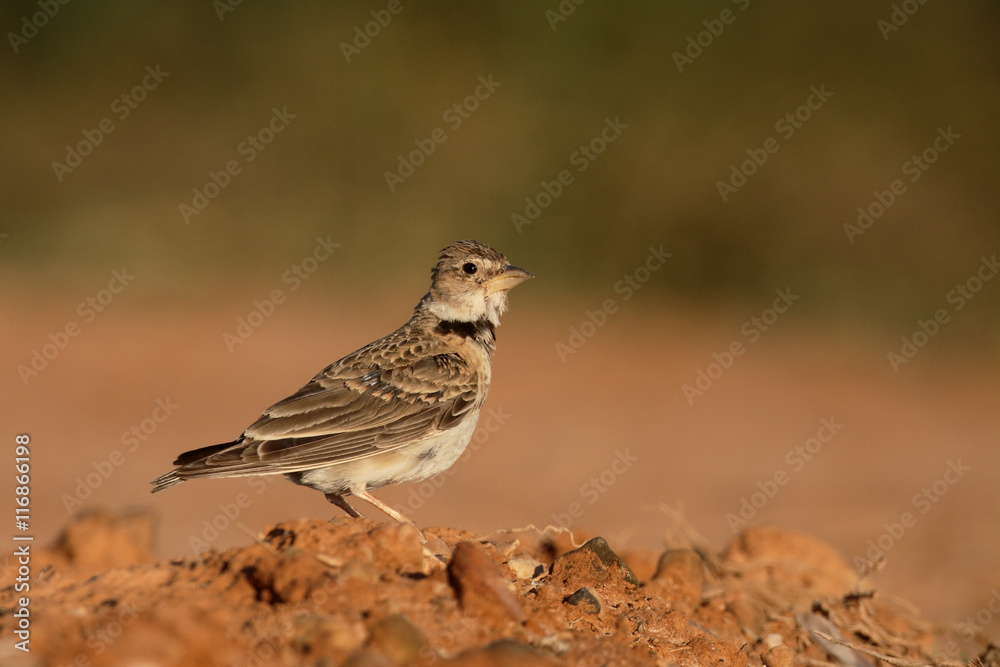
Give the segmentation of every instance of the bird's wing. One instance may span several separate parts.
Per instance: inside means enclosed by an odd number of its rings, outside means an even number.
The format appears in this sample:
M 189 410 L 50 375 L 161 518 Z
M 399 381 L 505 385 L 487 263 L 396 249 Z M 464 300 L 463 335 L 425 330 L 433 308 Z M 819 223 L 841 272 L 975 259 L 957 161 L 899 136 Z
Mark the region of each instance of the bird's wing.
M 270 407 L 235 443 L 195 461 L 178 459 L 183 465 L 176 471 L 182 477 L 218 477 L 300 471 L 353 460 L 394 449 L 456 426 L 473 410 L 479 397 L 479 379 L 477 373 L 458 355 L 451 353 L 396 358 L 390 363 L 362 350 L 326 368 L 296 393 Z

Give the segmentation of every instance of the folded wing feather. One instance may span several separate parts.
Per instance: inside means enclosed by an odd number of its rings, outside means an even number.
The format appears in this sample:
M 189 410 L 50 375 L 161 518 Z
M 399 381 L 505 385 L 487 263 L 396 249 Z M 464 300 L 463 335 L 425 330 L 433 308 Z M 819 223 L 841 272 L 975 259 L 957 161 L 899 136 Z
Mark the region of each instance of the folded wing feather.
M 177 472 L 182 477 L 218 477 L 299 471 L 358 459 L 394 449 L 456 426 L 476 403 L 478 396 L 478 378 L 461 358 L 451 353 L 408 359 L 412 363 L 387 366 L 353 364 L 356 354 L 327 367 L 296 393 L 270 407 L 236 442 L 201 459 L 186 462 Z

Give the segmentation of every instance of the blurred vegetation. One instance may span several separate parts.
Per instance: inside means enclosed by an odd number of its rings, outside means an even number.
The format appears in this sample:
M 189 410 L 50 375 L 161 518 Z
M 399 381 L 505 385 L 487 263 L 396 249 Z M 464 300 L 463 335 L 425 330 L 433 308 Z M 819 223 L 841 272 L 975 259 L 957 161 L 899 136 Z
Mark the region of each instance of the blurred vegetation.
M 650 244 L 675 254 L 650 285 L 661 294 L 699 301 L 753 299 L 791 285 L 813 317 L 893 322 L 929 316 L 953 286 L 974 274 L 982 257 L 998 251 L 998 112 L 1000 105 L 1000 9 L 995 2 L 903 3 L 919 9 L 885 39 L 878 25 L 893 13 L 893 3 L 583 3 L 553 29 L 545 11 L 558 11 L 559 3 L 400 2 L 401 11 L 347 63 L 343 49 L 388 3 L 243 2 L 219 16 L 221 2 L 69 2 L 14 53 L 9 37 L 41 10 L 38 2 L 5 2 L 0 14 L 8 38 L 0 68 L 5 100 L 0 126 L 3 209 L 0 252 L 7 279 L 60 285 L 125 264 L 167 294 L 213 276 L 213 289 L 237 289 L 248 281 L 270 282 L 313 248 L 317 234 L 341 243 L 334 270 L 317 272 L 317 280 L 339 288 L 354 271 L 367 281 L 393 281 L 401 272 L 426 271 L 437 249 L 458 238 L 479 238 L 547 279 L 548 290 L 608 292 L 614 281 L 643 262 Z M 843 226 L 902 174 L 902 165 L 949 126 L 962 137 L 862 236 L 849 243 Z M 716 184 L 769 137 L 777 137 L 781 148 L 724 203 Z M 438 127 L 449 137 L 393 193 L 383 175 Z M 234 158 L 243 170 L 187 225 L 177 208 Z M 532 224 L 517 231 L 510 218 L 565 168 L 575 179 Z M 116 128 L 59 183 L 51 166 L 107 116 Z M 569 162 L 574 150 L 598 136 L 607 117 L 629 126 L 582 174 Z M 267 124 L 275 107 L 296 117 L 253 162 L 246 163 L 236 147 Z M 822 86 L 834 95 L 787 141 L 775 131 L 775 122 L 807 101 L 811 86 Z M 122 121 L 111 110 L 112 102 L 141 82 L 149 66 L 170 74 Z M 725 10 L 736 18 L 680 73 L 673 57 Z M 454 130 L 442 113 L 474 92 L 482 75 L 502 84 Z M 1000 284 L 990 285 L 972 317 L 992 330 L 1000 320 Z

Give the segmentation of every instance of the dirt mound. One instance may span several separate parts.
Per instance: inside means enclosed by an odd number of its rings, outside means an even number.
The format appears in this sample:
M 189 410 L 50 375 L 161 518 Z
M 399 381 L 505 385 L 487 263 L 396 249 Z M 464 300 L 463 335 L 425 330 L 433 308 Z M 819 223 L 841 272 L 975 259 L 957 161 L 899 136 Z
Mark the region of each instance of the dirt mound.
M 426 528 L 424 544 L 414 527 L 355 519 L 287 521 L 270 528 L 251 545 L 181 560 L 152 561 L 153 519 L 146 515 L 91 514 L 71 522 L 54 546 L 31 553 L 30 654 L 13 648 L 19 592 L 13 588 L 18 568 L 4 570 L 0 594 L 0 663 L 7 665 L 351 665 L 355 666 L 430 665 L 708 665 L 879 664 L 925 664 L 948 654 L 949 637 L 929 627 L 910 612 L 860 585 L 854 572 L 831 547 L 809 536 L 770 528 L 748 529 L 717 555 L 694 543 L 662 552 L 618 553 L 600 536 L 576 547 L 568 534 L 527 529 L 478 536 L 458 529 Z

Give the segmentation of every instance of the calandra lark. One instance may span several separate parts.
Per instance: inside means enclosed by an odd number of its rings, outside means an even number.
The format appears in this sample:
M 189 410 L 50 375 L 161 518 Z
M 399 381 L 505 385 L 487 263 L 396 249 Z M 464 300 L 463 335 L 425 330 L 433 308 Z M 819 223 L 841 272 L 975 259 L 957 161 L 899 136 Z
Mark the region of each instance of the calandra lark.
M 325 368 L 297 392 L 272 406 L 236 440 L 183 453 L 173 462 L 177 468 L 152 481 L 154 493 L 190 479 L 283 474 L 294 482 L 322 491 L 328 500 L 354 517 L 362 516 L 344 497 L 353 494 L 402 522 L 413 523 L 399 512 L 371 496 L 369 491 L 389 484 L 421 480 L 444 471 L 456 462 L 470 441 L 489 388 L 496 327 L 508 304 L 508 291 L 533 275 L 509 263 L 503 254 L 477 241 L 465 240 L 444 248 L 431 272 L 431 286 L 405 325 Z

